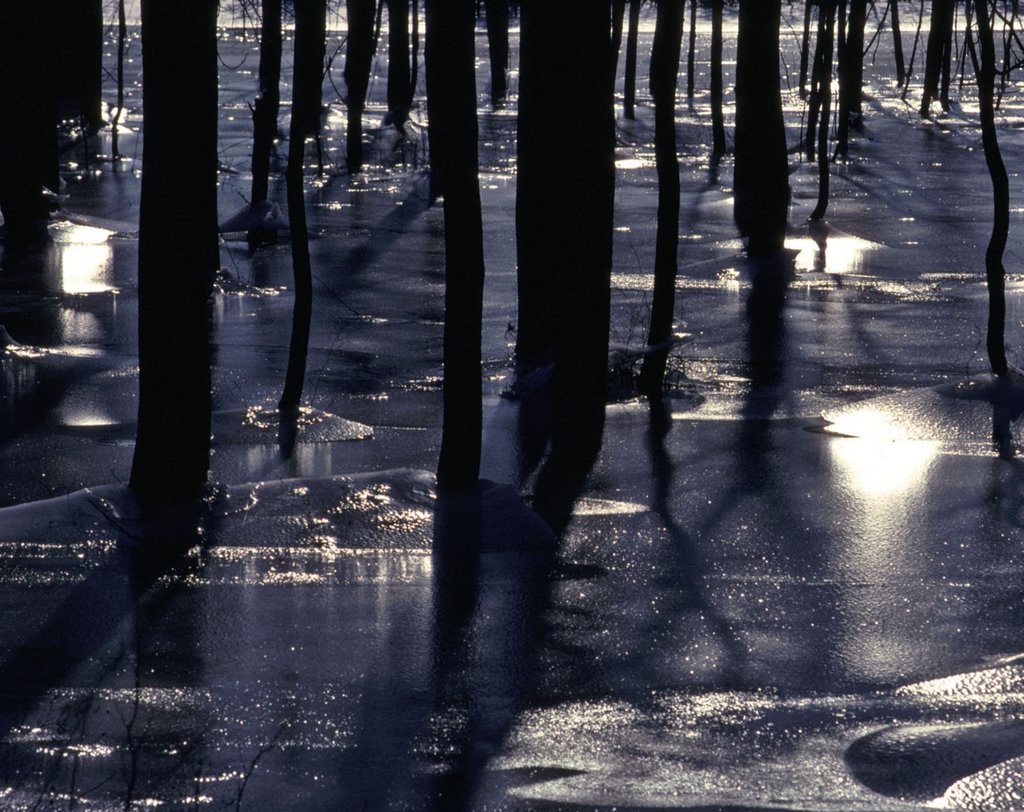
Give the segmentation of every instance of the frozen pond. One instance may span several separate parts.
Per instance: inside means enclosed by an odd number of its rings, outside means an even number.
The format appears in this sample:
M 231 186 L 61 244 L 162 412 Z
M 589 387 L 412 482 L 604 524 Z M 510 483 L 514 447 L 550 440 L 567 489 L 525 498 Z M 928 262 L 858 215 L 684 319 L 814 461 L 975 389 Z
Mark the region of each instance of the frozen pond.
M 1024 470 L 1018 457 L 1024 380 L 993 381 L 986 373 L 984 259 L 992 203 L 969 81 L 952 113 L 924 122 L 893 87 L 887 38 L 869 68 L 864 133 L 833 171 L 828 223 L 806 225 L 817 194 L 816 168 L 791 155 L 791 275 L 765 280 L 746 263 L 732 220 L 732 159 L 711 165 L 706 19 L 701 19 L 697 96 L 678 100 L 683 213 L 671 397 L 655 411 L 622 389 L 601 418 L 581 414 L 578 433 L 602 444 L 560 540 L 525 506 L 536 484 L 528 400 L 509 400 L 515 320 L 515 71 L 510 107 L 490 111 L 481 69 L 481 174 L 488 272 L 484 317 L 486 485 L 477 499 L 438 497 L 432 474 L 438 455 L 444 266 L 441 210 L 428 204 L 425 110 L 405 140 L 384 126 L 385 51 L 374 65 L 366 173 L 345 175 L 341 55 L 324 87 L 324 174 L 311 154 L 306 183 L 315 290 L 307 401 L 295 454 L 282 461 L 273 411 L 285 373 L 292 299 L 287 242 L 251 253 L 239 235 L 224 235 L 215 299 L 213 494 L 203 513 L 166 530 L 160 553 L 140 547 L 137 509 L 126 490 L 136 418 L 137 220 L 141 164 L 140 45 L 133 27 L 121 159 L 111 162 L 109 136 L 63 153 L 64 201 L 47 256 L 4 264 L 0 319 L 5 329 L 0 423 L 0 599 L 6 624 L 0 655 L 0 806 L 6 809 L 785 809 L 800 810 L 1021 809 L 1024 804 Z M 652 110 L 643 87 L 636 121 L 618 120 L 612 365 L 618 381 L 628 382 L 645 337 L 652 286 L 656 206 Z M 220 218 L 235 215 L 249 194 L 250 108 L 258 70 L 253 25 L 237 22 L 221 31 Z M 1007 342 L 1010 362 L 1022 366 L 1021 98 L 1013 86 L 1004 100 L 1002 142 L 1011 177 Z M 795 87 L 784 84 L 790 145 L 798 140 L 803 110 Z M 784 55 L 792 78 L 802 8 L 783 27 Z M 901 5 L 908 48 L 917 8 Z M 652 28 L 645 16 L 640 53 L 648 54 Z M 327 51 L 338 49 L 342 30 L 335 19 Z M 285 208 L 283 182 L 270 195 Z

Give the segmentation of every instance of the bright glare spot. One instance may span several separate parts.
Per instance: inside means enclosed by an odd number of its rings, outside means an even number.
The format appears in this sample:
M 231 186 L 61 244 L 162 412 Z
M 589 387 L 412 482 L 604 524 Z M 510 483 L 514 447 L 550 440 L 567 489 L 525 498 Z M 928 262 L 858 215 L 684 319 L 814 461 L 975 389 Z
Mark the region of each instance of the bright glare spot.
M 110 267 L 111 253 L 110 247 L 106 245 L 68 245 L 61 248 L 61 267 L 62 289 L 69 294 L 99 293 L 111 290 L 111 286 L 106 283 L 105 278 Z
M 832 236 L 819 242 L 808 237 L 802 238 L 787 239 L 785 244 L 788 249 L 799 251 L 794 261 L 797 272 L 807 272 L 811 271 L 836 274 L 843 274 L 857 272 L 862 268 L 864 254 L 879 247 L 872 242 L 851 236 Z
M 829 427 L 829 433 L 844 435 L 830 443 L 830 449 L 834 458 L 852 485 L 863 494 L 875 497 L 901 494 L 920 482 L 939 449 L 938 442 L 909 439 L 905 431 L 885 414 L 877 411 L 867 411 L 838 416 Z
M 60 260 L 62 289 L 68 294 L 82 294 L 104 292 L 112 290 L 107 280 L 112 264 L 112 251 L 108 241 L 112 233 L 104 229 L 81 225 L 64 224 L 55 233 L 56 241 L 60 251 Z
M 616 159 L 615 164 L 616 168 L 626 170 L 639 169 L 643 167 L 644 163 L 641 159 L 635 158 L 625 158 L 621 159 Z

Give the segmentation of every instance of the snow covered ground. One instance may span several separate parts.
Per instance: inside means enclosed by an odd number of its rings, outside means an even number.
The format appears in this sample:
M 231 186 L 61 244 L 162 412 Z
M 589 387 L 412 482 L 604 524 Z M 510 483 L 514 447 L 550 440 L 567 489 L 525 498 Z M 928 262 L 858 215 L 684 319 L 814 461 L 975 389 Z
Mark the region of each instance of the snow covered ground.
M 343 106 L 326 83 L 326 175 L 310 174 L 308 199 L 316 291 L 306 422 L 291 460 L 280 459 L 272 408 L 283 380 L 290 323 L 290 260 L 286 243 L 254 253 L 227 234 L 216 301 L 214 492 L 202 513 L 153 527 L 127 493 L 135 410 L 135 275 L 140 125 L 135 84 L 118 163 L 85 161 L 81 150 L 66 153 L 67 196 L 42 285 L 6 261 L 0 321 L 13 339 L 0 365 L 0 587 L 0 808 L 529 809 L 583 808 L 788 809 L 1024 809 L 1024 471 L 1017 457 L 1024 384 L 985 375 L 983 258 L 992 201 L 969 89 L 950 115 L 923 122 L 893 91 L 886 46 L 869 75 L 865 136 L 854 141 L 849 163 L 835 166 L 827 225 L 805 226 L 816 195 L 816 168 L 792 159 L 793 278 L 759 279 L 743 258 L 732 224 L 731 161 L 711 167 L 706 75 L 679 111 L 683 177 L 678 330 L 690 335 L 674 352 L 672 395 L 663 411 L 623 398 L 580 432 L 603 442 L 560 541 L 526 507 L 532 487 L 528 402 L 505 399 L 514 335 L 514 108 L 489 113 L 481 77 L 481 159 L 488 270 L 484 336 L 486 384 L 484 477 L 479 498 L 438 496 L 432 477 L 439 441 L 443 268 L 441 211 L 426 206 L 425 139 L 377 132 L 365 177 L 343 174 Z M 652 110 L 642 104 L 635 122 L 620 120 L 612 333 L 622 377 L 644 339 L 653 265 L 655 208 Z M 249 109 L 257 70 L 251 31 L 223 32 L 221 218 L 232 216 L 248 193 Z M 1007 334 L 1010 361 L 1024 367 L 1020 225 L 1024 207 L 1012 201 Z M 1021 199 L 1020 99 L 1012 88 L 1001 131 L 1014 201 Z M 801 113 L 795 88 L 788 92 L 790 143 L 797 141 Z M 383 64 L 377 67 L 372 115 L 383 117 Z M 785 56 L 793 74 L 795 37 L 784 28 Z

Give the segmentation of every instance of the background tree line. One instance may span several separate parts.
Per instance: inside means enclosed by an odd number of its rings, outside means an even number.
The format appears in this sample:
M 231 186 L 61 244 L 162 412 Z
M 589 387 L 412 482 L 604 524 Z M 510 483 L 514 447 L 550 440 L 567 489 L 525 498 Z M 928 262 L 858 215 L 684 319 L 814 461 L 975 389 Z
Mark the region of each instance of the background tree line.
M 497 108 L 510 102 L 510 21 L 519 16 L 520 36 L 516 109 L 518 133 L 516 219 L 518 302 L 516 362 L 520 381 L 543 371 L 552 425 L 573 431 L 579 415 L 602 410 L 607 388 L 617 70 L 624 63 L 622 116 L 636 116 L 638 75 L 649 67 L 659 198 L 653 303 L 638 390 L 652 401 L 660 398 L 672 334 L 679 253 L 679 175 L 676 108 L 684 64 L 686 97 L 694 96 L 698 14 L 710 16 L 711 161 L 734 154 L 735 222 L 751 258 L 769 269 L 784 247 L 789 209 L 790 153 L 795 149 L 819 166 L 819 197 L 811 219 L 827 214 L 831 162 L 847 157 L 865 120 L 862 101 L 865 58 L 886 30 L 893 38 L 895 88 L 906 97 L 927 18 L 920 114 L 930 115 L 935 100 L 948 111 L 953 78 L 970 64 L 977 84 L 984 149 L 995 192 L 994 229 L 985 263 L 991 298 L 988 348 L 993 372 L 1005 375 L 1002 254 L 1008 227 L 1008 185 L 996 138 L 995 110 L 1022 52 L 1014 0 L 932 0 L 927 11 L 922 0 L 909 60 L 905 58 L 900 8 L 895 0 L 807 0 L 802 18 L 799 96 L 807 100 L 801 144 L 787 144 L 779 61 L 782 0 L 705 0 L 658 0 L 650 61 L 638 52 L 641 0 L 577 3 L 570 0 L 424 0 L 379 0 L 346 0 L 344 55 L 347 172 L 359 173 L 366 162 L 366 102 L 372 66 L 387 20 L 387 124 L 403 130 L 414 107 L 421 50 L 424 54 L 433 189 L 444 205 L 446 264 L 443 433 L 437 476 L 442 487 L 472 488 L 479 474 L 481 423 L 480 345 L 484 266 L 477 146 L 476 30 L 481 21 L 487 32 L 489 103 Z M 217 2 L 141 0 L 145 138 L 139 238 L 140 406 L 131 488 L 141 497 L 158 500 L 202 494 L 209 471 L 211 284 L 217 265 Z M 105 15 L 103 2 L 41 1 L 0 6 L 0 201 L 9 255 L 45 241 L 52 196 L 58 189 L 57 124 L 74 119 L 84 136 L 105 125 L 101 81 Z M 326 0 L 263 0 L 249 5 L 260 21 L 260 65 L 254 101 L 250 245 L 254 251 L 277 235 L 265 222 L 271 186 L 271 162 L 280 116 L 284 19 L 294 22 L 292 94 L 285 179 L 295 281 L 292 347 L 280 404 L 283 436 L 293 436 L 303 385 L 313 296 L 303 200 L 304 168 L 309 144 L 320 145 L 328 11 Z M 734 130 L 731 150 L 723 110 L 723 27 L 726 14 L 737 14 Z M 118 3 L 118 53 L 123 59 L 126 19 L 123 0 Z M 833 78 L 839 89 L 833 112 Z

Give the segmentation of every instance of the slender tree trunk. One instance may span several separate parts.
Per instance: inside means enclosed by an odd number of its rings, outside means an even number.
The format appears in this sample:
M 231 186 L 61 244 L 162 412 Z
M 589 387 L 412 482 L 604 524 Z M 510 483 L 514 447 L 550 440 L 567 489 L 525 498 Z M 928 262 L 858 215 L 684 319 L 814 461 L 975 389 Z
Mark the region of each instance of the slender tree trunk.
M 411 0 L 411 24 L 410 28 L 411 52 L 410 80 L 408 94 L 409 107 L 411 107 L 418 82 L 420 43 L 420 0 Z
M 312 309 L 312 278 L 303 190 L 305 143 L 319 129 L 320 83 L 316 83 L 316 116 L 312 115 L 311 107 L 313 100 L 311 71 L 314 64 L 322 65 L 322 58 L 317 64 L 313 57 L 323 39 L 319 22 L 323 18 L 324 0 L 295 0 L 295 62 L 297 74 L 301 63 L 307 72 L 305 84 L 295 80 L 293 88 L 293 110 L 289 134 L 288 165 L 286 171 L 286 190 L 289 218 L 294 285 L 293 319 L 288 363 L 284 388 L 278 407 L 283 416 L 297 415 L 301 401 L 306 369 Z M 295 115 L 297 107 L 301 114 Z
M 735 219 L 741 235 L 748 239 L 747 253 L 753 257 L 768 256 L 781 250 L 784 244 L 789 201 L 788 162 L 778 65 L 781 0 L 740 0 L 737 46 L 735 154 Z
M 906 78 L 902 37 L 900 26 L 899 9 L 899 4 L 898 0 L 889 0 L 889 6 L 893 39 L 893 43 L 897 81 L 897 86 L 902 86 Z
M 694 95 L 695 75 L 696 26 L 698 0 L 691 0 L 690 9 L 688 50 L 687 55 L 687 97 L 692 99 Z
M 0 2 L 0 205 L 6 226 L 8 247 L 31 244 L 47 240 L 48 206 L 42 194 L 44 185 L 57 191 L 58 169 L 54 100 L 55 77 L 53 72 L 51 32 L 57 12 L 52 0 L 33 3 Z
M 611 14 L 612 28 L 612 38 L 611 45 L 612 55 L 611 71 L 610 75 L 613 86 L 617 78 L 618 63 L 620 55 L 626 4 L 626 0 L 612 0 L 612 10 Z
M 213 275 L 220 261 L 217 240 L 217 3 L 213 0 L 180 0 L 173 4 L 158 0 L 142 0 L 143 65 L 145 80 L 143 115 L 145 131 L 139 237 L 139 415 L 130 486 L 141 498 L 157 499 L 195 497 L 205 486 L 209 465 L 211 393 L 210 356 L 210 295 Z M 183 109 L 188 111 L 188 127 L 181 127 Z
M 444 344 L 444 406 L 442 439 L 438 470 L 439 485 L 465 488 L 475 484 L 479 475 L 482 421 L 481 344 L 484 268 L 482 217 L 478 176 L 475 65 L 475 20 L 473 0 L 426 0 L 427 86 L 430 121 L 431 156 L 444 200 L 446 282 Z
M 945 112 L 950 112 L 950 88 L 952 64 L 955 56 L 953 49 L 953 29 L 955 24 L 956 4 L 954 0 L 949 11 L 949 21 L 943 33 L 940 88 L 939 97 L 941 109 Z
M 948 56 L 947 45 L 947 31 L 951 37 L 954 8 L 954 0 L 932 0 L 930 24 L 925 61 L 925 68 L 922 103 L 920 109 L 920 114 L 925 117 L 929 114 L 932 100 L 941 92 L 939 88 L 943 59 Z
M 813 0 L 805 0 L 803 27 L 801 43 L 801 51 L 799 75 L 799 94 L 801 99 L 807 99 L 807 87 L 809 52 L 810 32 L 812 16 L 812 11 L 815 4 Z
M 485 0 L 485 7 L 488 47 L 490 62 L 491 96 L 492 106 L 496 108 L 504 101 L 508 91 L 507 81 L 509 65 L 509 0 Z
M 712 125 L 713 147 L 712 152 L 715 157 L 723 156 L 727 151 L 723 111 L 723 69 L 722 65 L 723 45 L 723 16 L 724 0 L 712 0 L 711 4 L 712 12 L 712 25 L 710 93 Z
M 344 73 L 347 91 L 347 114 L 346 157 L 348 172 L 352 174 L 361 171 L 363 164 L 362 123 L 374 51 L 374 23 L 375 13 L 374 0 L 346 0 L 348 24 L 348 35 L 346 43 L 346 59 Z
M 919 14 L 912 48 L 911 55 L 904 80 L 904 88 L 902 98 L 905 100 L 913 73 L 914 66 L 919 43 L 924 14 L 925 0 L 920 0 Z
M 680 198 L 680 185 L 675 116 L 675 96 L 679 70 L 684 11 L 682 2 L 673 1 L 658 3 L 651 66 L 651 91 L 655 106 L 655 147 L 658 181 L 658 215 L 652 308 L 647 344 L 654 350 L 645 355 L 640 377 L 640 389 L 648 397 L 654 399 L 661 395 L 673 323 L 676 275 L 678 270 L 678 245 Z
M 521 11 L 521 55 L 516 218 L 519 304 L 516 359 L 524 368 L 555 361 L 555 388 L 586 393 L 602 392 L 606 380 L 614 184 L 614 116 L 611 84 L 608 80 L 610 44 L 608 9 L 600 4 L 580 4 L 574 0 L 523 0 Z M 564 115 L 566 99 L 573 100 L 573 116 Z
M 123 114 L 124 100 L 124 67 L 127 30 L 125 0 L 118 0 L 118 42 L 116 76 L 116 100 L 116 110 L 111 123 L 111 156 L 115 166 L 117 161 L 120 157 L 119 142 L 119 126 Z
M 627 36 L 626 59 L 624 71 L 624 117 L 631 120 L 635 118 L 636 76 L 637 65 L 638 35 L 641 0 L 629 0 L 629 23 Z
M 388 16 L 388 64 L 387 101 L 390 119 L 395 126 L 401 127 L 408 118 L 412 95 L 409 85 L 411 72 L 410 61 L 410 44 L 409 33 L 410 11 L 409 0 L 387 0 Z
M 263 0 L 260 46 L 259 80 L 259 91 L 253 106 L 254 133 L 252 155 L 252 181 L 250 205 L 254 206 L 268 199 L 270 162 L 274 143 L 277 137 L 280 102 L 280 84 L 282 49 L 282 0 Z M 250 245 L 269 239 L 276 240 L 276 231 L 270 234 L 253 230 L 249 234 Z
M 1009 225 L 1009 186 L 1007 173 L 997 138 L 994 113 L 995 49 L 989 18 L 991 7 L 987 0 L 975 0 L 975 13 L 980 53 L 980 60 L 975 56 L 974 63 L 978 85 L 979 107 L 983 147 L 993 190 L 993 226 L 985 257 L 986 276 L 989 296 L 989 309 L 986 345 L 991 369 L 994 374 L 1004 376 L 1008 370 L 1005 348 L 1005 272 L 1002 261 L 1007 242 Z
M 818 81 L 821 103 L 817 135 L 817 157 L 819 169 L 819 191 L 817 204 L 808 219 L 818 220 L 824 217 L 829 199 L 829 160 L 828 147 L 830 120 L 832 64 L 833 60 L 836 7 L 837 0 L 821 0 L 821 14 L 819 26 L 819 40 L 816 52 L 816 61 L 820 50 L 820 62 L 816 67 L 819 74 Z
M 861 130 L 862 124 L 862 102 L 864 33 L 866 21 L 867 5 L 866 0 L 850 0 L 847 32 L 840 57 L 839 88 L 839 108 L 837 142 L 837 153 L 845 158 L 849 150 L 849 129 Z

